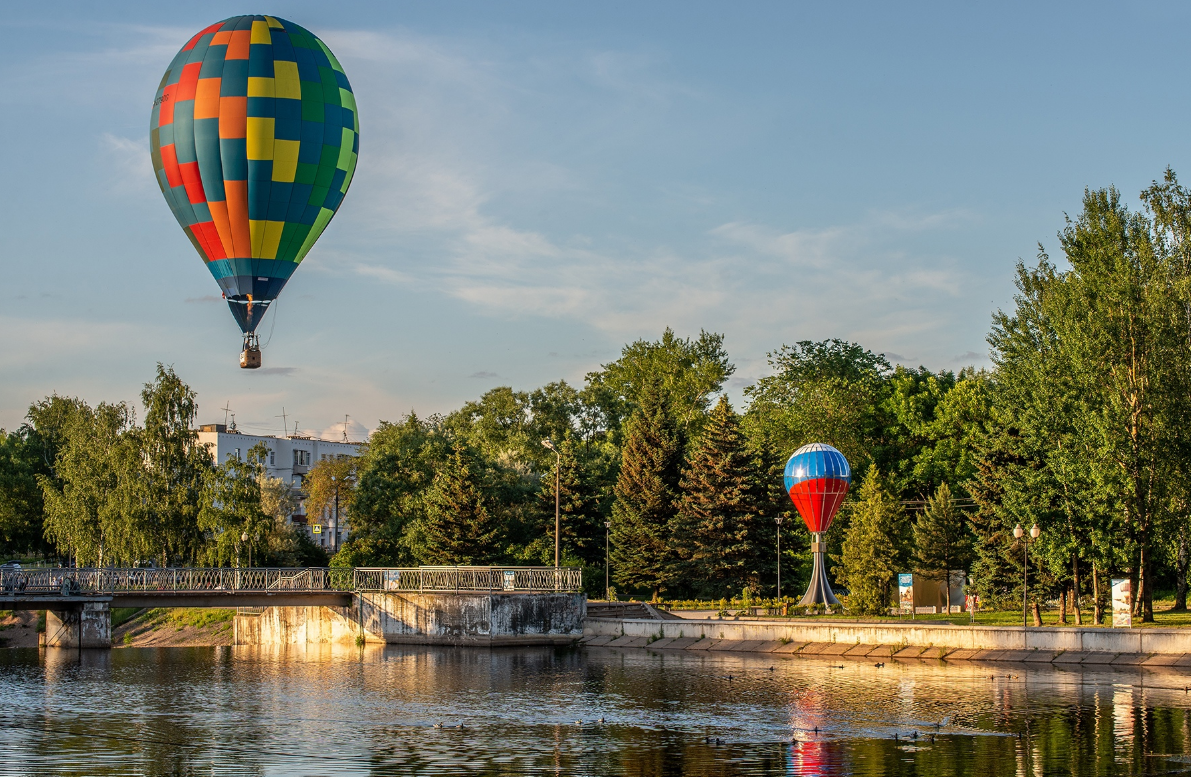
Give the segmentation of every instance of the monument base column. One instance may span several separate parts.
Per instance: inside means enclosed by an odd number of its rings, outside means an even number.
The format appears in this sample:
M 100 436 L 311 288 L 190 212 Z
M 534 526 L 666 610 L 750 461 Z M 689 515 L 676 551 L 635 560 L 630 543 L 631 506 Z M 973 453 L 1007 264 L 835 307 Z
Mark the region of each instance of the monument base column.
M 813 533 L 811 549 L 813 556 L 813 567 L 810 582 L 806 592 L 799 602 L 799 605 L 822 604 L 836 606 L 841 604 L 832 591 L 827 576 L 825 554 L 825 544 L 821 540 L 821 533 Z

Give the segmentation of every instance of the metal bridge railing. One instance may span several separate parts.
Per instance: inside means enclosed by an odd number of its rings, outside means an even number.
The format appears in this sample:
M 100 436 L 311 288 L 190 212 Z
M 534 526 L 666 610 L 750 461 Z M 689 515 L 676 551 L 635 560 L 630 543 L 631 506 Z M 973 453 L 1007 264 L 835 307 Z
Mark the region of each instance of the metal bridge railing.
M 444 567 L 406 568 L 178 568 L 144 569 L 43 568 L 26 570 L 0 569 L 0 595 L 59 594 L 107 594 L 141 592 L 166 593 L 242 593 L 387 591 L 402 592 L 481 592 L 576 592 L 582 589 L 582 569 L 569 567 Z

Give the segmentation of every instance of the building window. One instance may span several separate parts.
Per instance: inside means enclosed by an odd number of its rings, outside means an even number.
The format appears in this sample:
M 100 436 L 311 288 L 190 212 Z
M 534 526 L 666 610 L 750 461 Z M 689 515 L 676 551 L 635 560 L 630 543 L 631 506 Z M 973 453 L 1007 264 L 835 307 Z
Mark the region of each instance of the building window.
M 270 450 L 269 455 L 269 465 L 274 467 L 275 463 L 275 452 L 272 450 Z

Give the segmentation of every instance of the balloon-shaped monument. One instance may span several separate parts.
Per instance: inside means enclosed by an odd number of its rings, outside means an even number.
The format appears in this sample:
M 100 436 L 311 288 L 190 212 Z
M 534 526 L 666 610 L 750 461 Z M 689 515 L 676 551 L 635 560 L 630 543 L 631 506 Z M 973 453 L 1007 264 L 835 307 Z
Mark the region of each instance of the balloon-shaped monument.
M 161 80 L 151 114 L 150 143 L 153 168 L 168 205 L 218 284 L 244 336 L 241 368 L 260 367 L 261 358 L 256 330 L 267 310 L 338 209 L 351 182 L 357 161 L 359 124 L 353 92 L 341 65 L 323 42 L 302 27 L 274 16 L 236 16 L 202 29 L 188 41 L 173 59 Z
M 827 530 L 850 488 L 850 466 L 841 452 L 828 444 L 812 443 L 799 448 L 788 460 L 784 475 L 785 487 L 812 536 L 813 569 L 809 587 L 799 603 L 803 605 L 819 603 L 838 606 L 839 602 L 832 591 L 826 574 L 825 557 L 825 545 L 821 536 Z

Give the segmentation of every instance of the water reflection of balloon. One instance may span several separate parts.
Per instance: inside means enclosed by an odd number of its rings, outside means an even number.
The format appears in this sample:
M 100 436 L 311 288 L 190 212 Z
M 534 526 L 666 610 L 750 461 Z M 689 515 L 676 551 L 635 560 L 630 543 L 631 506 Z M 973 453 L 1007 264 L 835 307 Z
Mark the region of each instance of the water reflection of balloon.
M 176 219 L 214 277 L 245 336 L 241 367 L 260 367 L 260 353 L 256 329 L 268 309 L 339 208 L 357 165 L 359 124 L 354 95 L 342 67 L 322 40 L 292 22 L 270 16 L 237 16 L 212 25 L 196 33 L 177 54 L 161 79 L 151 113 L 150 149 L 157 180 Z
M 790 457 L 785 468 L 785 488 L 812 535 L 813 568 L 809 587 L 799 603 L 803 605 L 821 603 L 831 605 L 839 604 L 828 582 L 825 565 L 825 547 L 821 535 L 826 532 L 850 488 L 850 467 L 844 455 L 832 446 L 820 443 L 812 443 L 801 447 Z

